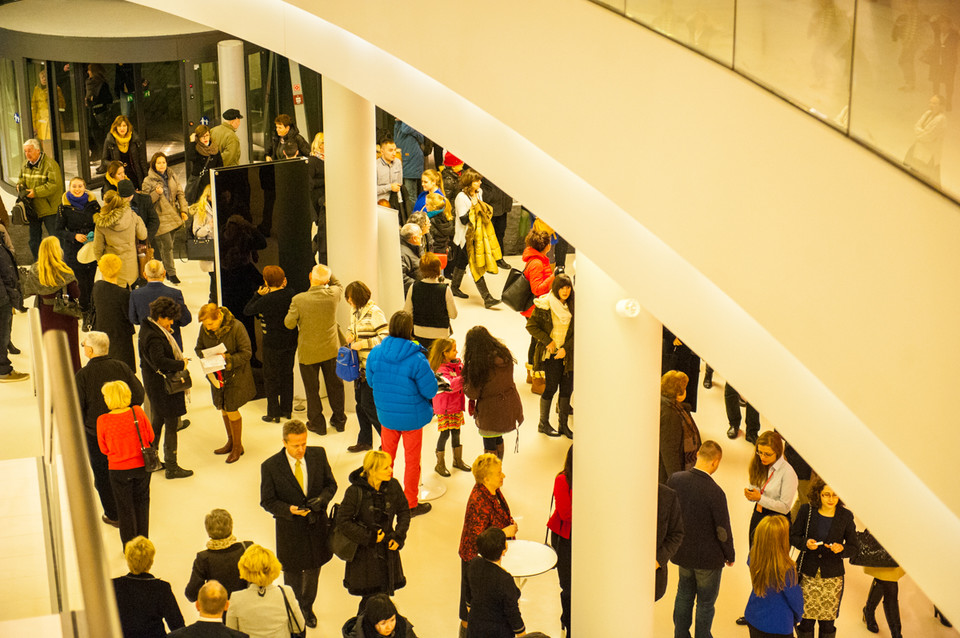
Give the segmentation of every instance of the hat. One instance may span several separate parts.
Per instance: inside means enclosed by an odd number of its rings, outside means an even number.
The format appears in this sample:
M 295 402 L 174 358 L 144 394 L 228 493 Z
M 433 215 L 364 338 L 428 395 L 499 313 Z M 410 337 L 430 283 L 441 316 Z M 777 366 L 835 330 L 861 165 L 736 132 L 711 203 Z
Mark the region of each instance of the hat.
M 444 158 L 443 165 L 447 167 L 453 167 L 458 166 L 463 164 L 464 162 L 449 152 L 446 152 Z
M 135 188 L 132 182 L 128 179 L 125 179 L 118 182 L 117 187 L 118 195 L 125 198 L 134 195 L 135 191 Z
M 238 109 L 232 108 L 223 112 L 223 119 L 226 120 L 242 119 L 244 117 L 240 113 Z

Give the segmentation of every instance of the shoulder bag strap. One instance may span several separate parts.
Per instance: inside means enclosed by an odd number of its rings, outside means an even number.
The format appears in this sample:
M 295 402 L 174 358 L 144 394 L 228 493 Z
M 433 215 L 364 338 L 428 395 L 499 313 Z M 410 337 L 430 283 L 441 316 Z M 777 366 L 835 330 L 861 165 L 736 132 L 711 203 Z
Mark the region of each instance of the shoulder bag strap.
M 553 511 L 554 501 L 555 496 L 552 490 L 551 495 L 550 505 L 548 509 L 548 521 Z M 549 534 L 550 530 L 549 527 L 546 527 L 544 544 L 549 545 Z
M 131 411 L 134 421 L 135 428 L 138 438 L 140 445 L 141 450 L 143 450 L 144 446 L 142 441 L 142 437 L 139 428 L 139 423 L 136 414 L 135 409 L 131 406 Z
M 285 604 L 288 620 L 288 629 L 293 633 L 299 633 L 305 630 L 304 628 L 300 628 L 297 622 L 294 614 L 282 586 L 278 585 L 278 589 L 280 589 Z

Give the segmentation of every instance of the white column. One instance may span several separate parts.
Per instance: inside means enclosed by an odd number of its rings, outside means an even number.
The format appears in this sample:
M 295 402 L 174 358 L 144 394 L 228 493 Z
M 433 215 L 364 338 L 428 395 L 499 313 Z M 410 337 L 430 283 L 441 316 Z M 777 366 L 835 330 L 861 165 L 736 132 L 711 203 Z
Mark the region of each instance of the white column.
M 393 313 L 402 309 L 404 304 L 403 280 L 400 255 L 399 224 L 396 210 L 391 208 L 379 205 L 373 205 L 378 219 L 378 267 L 380 307 L 384 312 L 388 320 Z
M 240 142 L 240 164 L 249 164 L 249 131 L 248 126 L 249 118 L 246 105 L 246 84 L 245 61 L 243 46 L 243 42 L 239 40 L 225 40 L 218 42 L 218 81 L 221 109 L 221 113 L 232 108 L 238 109 L 243 116 L 240 126 L 236 132 Z
M 644 310 L 631 319 L 616 314 L 616 302 L 628 297 L 625 290 L 581 252 L 577 255 L 575 391 L 576 427 L 573 510 L 572 613 L 574 635 L 620 635 L 626 613 L 630 619 L 631 635 L 654 636 L 653 620 L 659 425 L 659 387 L 661 352 L 661 324 Z
M 380 303 L 377 260 L 377 222 L 375 200 L 376 189 L 374 104 L 324 76 L 322 80 L 322 92 L 324 123 L 327 246 L 329 266 L 344 285 L 354 280 L 362 281 L 372 290 L 374 302 Z

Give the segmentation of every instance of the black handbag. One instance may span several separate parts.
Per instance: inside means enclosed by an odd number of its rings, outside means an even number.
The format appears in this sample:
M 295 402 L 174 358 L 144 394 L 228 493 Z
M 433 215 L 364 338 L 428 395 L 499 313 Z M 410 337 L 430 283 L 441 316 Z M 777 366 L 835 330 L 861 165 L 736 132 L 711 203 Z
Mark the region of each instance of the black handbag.
M 144 462 L 144 469 L 149 473 L 157 471 L 163 467 L 160 461 L 158 449 L 150 446 L 144 447 L 135 410 L 131 408 L 135 426 Z
M 17 225 L 26 226 L 33 222 L 39 221 L 32 203 L 28 198 L 19 198 L 12 208 L 10 213 L 12 224 Z
M 53 310 L 55 313 L 73 317 L 79 319 L 83 319 L 83 311 L 78 301 L 64 296 L 62 288 L 60 289 L 53 301 Z
M 523 272 L 515 268 L 511 268 L 510 272 L 507 275 L 506 281 L 501 295 L 501 299 L 506 306 L 518 312 L 524 312 L 532 305 L 535 297 L 528 281 Z
M 306 627 L 300 628 L 290 604 L 282 587 L 278 585 L 284 600 L 288 621 L 288 628 L 291 638 L 305 638 L 306 634 Z
M 898 567 L 898 564 L 872 534 L 867 528 L 857 532 L 858 537 L 859 549 L 858 554 L 854 557 L 850 559 L 850 563 L 855 565 L 867 567 L 888 568 Z
M 167 394 L 174 394 L 185 391 L 192 387 L 192 380 L 188 371 L 185 367 L 183 370 L 178 371 L 168 374 L 158 370 L 164 380 L 164 386 Z
M 95 308 L 92 303 L 87 310 L 83 312 L 82 323 L 82 332 L 89 332 L 93 330 L 96 323 L 96 315 Z
M 337 557 L 346 562 L 352 561 L 356 554 L 358 544 L 347 537 L 336 524 L 336 517 L 341 504 L 334 504 L 331 508 L 328 518 L 333 526 L 333 530 L 328 536 L 331 550 Z
M 214 240 L 211 238 L 201 238 L 191 237 L 186 239 L 185 243 L 187 259 L 192 260 L 214 261 Z

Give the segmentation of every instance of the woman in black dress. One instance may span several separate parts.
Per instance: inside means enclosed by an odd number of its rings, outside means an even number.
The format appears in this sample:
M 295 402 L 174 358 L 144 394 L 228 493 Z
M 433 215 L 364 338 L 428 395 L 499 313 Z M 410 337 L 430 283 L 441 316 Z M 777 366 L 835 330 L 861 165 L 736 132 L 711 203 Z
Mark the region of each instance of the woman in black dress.
M 96 312 L 93 329 L 106 333 L 110 339 L 109 356 L 127 364 L 132 370 L 136 369 L 133 338 L 135 330 L 129 318 L 129 308 L 130 292 L 129 288 L 119 286 L 118 277 L 123 265 L 121 260 L 117 255 L 109 253 L 103 255 L 97 264 L 103 278 L 93 284 L 92 302 Z
M 262 417 L 262 421 L 280 423 L 281 419 L 291 420 L 294 382 L 293 369 L 298 340 L 298 328 L 289 329 L 283 324 L 295 291 L 288 288 L 284 271 L 279 266 L 267 265 L 263 270 L 264 284 L 245 307 L 245 315 L 258 315 L 263 334 L 262 347 L 264 385 L 267 397 L 267 414 Z
M 95 263 L 79 263 L 77 255 L 82 246 L 91 240 L 95 225 L 92 216 L 100 211 L 100 206 L 95 195 L 87 191 L 85 181 L 78 176 L 70 180 L 68 192 L 64 193 L 58 212 L 58 234 L 64 254 L 64 261 L 74 271 L 80 290 L 79 304 L 85 311 L 89 306 L 96 269 Z

